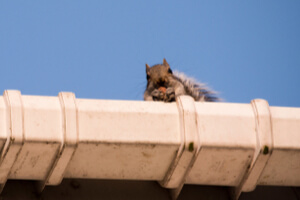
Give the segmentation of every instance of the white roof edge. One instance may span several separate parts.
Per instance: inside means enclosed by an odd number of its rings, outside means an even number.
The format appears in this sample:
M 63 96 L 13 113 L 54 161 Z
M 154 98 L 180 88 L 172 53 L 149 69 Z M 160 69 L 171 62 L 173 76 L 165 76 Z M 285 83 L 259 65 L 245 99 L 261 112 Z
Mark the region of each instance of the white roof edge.
M 236 200 L 242 191 L 252 191 L 258 185 L 300 186 L 300 108 L 270 107 L 265 100 L 255 99 L 249 104 L 195 102 L 188 96 L 180 96 L 175 103 L 131 101 L 76 99 L 73 93 L 62 92 L 56 97 L 22 95 L 19 91 L 6 90 L 0 98 L 0 148 L 2 148 L 0 166 L 0 183 L 3 187 L 8 179 L 23 179 L 38 180 L 43 182 L 41 189 L 46 185 L 58 185 L 63 178 L 84 178 L 140 180 L 158 180 L 162 186 L 172 190 L 173 197 L 176 198 L 184 184 L 197 184 L 231 186 L 232 190 L 232 197 Z

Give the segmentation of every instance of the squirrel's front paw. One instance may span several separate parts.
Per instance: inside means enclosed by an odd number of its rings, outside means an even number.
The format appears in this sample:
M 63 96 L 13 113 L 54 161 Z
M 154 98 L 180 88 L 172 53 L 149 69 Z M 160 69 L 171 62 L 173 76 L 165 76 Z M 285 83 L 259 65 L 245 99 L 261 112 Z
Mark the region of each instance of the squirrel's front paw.
M 169 88 L 166 89 L 166 93 L 164 101 L 166 102 L 170 102 L 175 101 L 175 92 L 174 88 L 169 87 Z
M 153 92 L 152 90 L 151 95 L 154 101 L 163 101 L 164 100 L 164 96 L 165 96 L 163 92 L 157 89 L 153 90 Z

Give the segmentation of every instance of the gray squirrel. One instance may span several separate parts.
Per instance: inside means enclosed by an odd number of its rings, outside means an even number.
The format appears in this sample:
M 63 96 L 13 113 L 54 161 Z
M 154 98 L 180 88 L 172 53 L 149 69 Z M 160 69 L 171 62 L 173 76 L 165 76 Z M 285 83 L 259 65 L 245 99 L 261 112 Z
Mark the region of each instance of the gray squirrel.
M 158 101 L 171 102 L 175 101 L 177 96 L 184 95 L 188 95 L 192 97 L 196 101 L 204 101 L 211 102 L 220 101 L 220 99 L 214 95 L 217 93 L 211 90 L 203 84 L 197 82 L 193 79 L 186 76 L 182 73 L 178 72 L 173 73 L 169 65 L 164 58 L 162 64 L 153 65 L 151 68 L 147 63 L 146 66 L 147 82 L 147 86 L 144 95 L 144 101 Z

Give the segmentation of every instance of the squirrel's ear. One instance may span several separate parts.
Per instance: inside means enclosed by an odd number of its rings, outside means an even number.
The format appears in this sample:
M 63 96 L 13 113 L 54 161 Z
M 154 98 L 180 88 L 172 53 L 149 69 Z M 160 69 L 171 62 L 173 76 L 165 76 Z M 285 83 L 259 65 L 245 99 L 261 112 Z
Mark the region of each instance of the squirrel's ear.
M 147 63 L 146 65 L 146 72 L 149 76 L 150 71 L 150 67 Z
M 163 60 L 163 65 L 168 66 L 169 66 L 169 65 L 165 58 Z

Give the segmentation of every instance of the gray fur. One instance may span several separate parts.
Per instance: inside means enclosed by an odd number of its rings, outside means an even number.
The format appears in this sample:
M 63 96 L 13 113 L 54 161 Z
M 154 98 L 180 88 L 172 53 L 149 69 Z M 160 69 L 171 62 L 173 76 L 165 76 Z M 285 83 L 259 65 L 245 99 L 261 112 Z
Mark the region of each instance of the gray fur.
M 183 73 L 176 71 L 174 71 L 173 74 L 176 79 L 183 84 L 186 94 L 189 95 L 195 99 L 195 101 L 206 101 L 211 102 L 220 101 L 220 99 L 214 95 L 216 95 L 216 92 L 207 87 L 205 84 L 197 82 L 196 80 L 190 77 L 188 77 Z
M 208 88 L 205 84 L 197 82 L 192 78 L 188 77 L 184 74 L 176 71 L 173 74 L 169 65 L 164 58 L 163 64 L 158 64 L 151 67 L 146 64 L 147 84 L 146 89 L 144 93 L 144 100 L 149 101 L 160 101 L 171 102 L 176 100 L 176 97 L 183 95 L 188 95 L 194 98 L 195 101 L 206 101 L 211 102 L 220 101 L 220 99 L 214 95 L 217 93 Z M 165 92 L 161 89 L 165 88 Z

